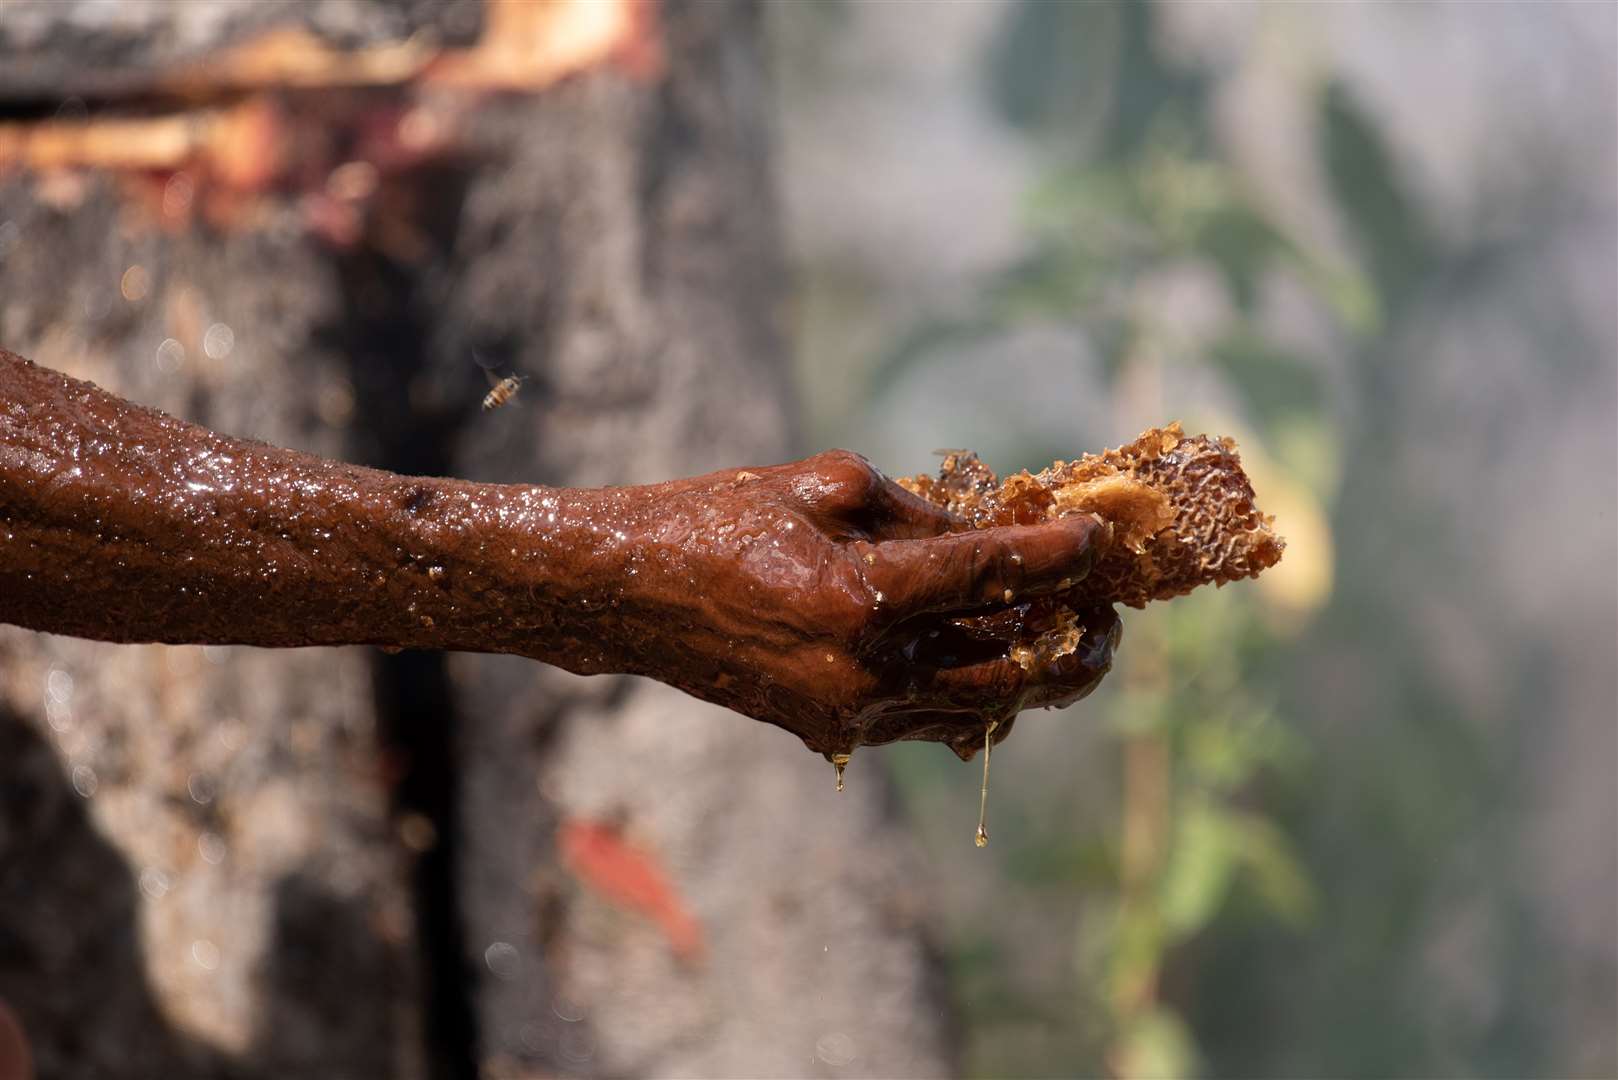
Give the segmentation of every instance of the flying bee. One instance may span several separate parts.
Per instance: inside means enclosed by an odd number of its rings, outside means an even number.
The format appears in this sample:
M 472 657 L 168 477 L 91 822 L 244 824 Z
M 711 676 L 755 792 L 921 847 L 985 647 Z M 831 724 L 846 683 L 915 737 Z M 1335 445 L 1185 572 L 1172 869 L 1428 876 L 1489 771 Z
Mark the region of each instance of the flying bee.
M 482 406 L 483 410 L 488 411 L 499 408 L 509 403 L 517 393 L 521 385 L 525 380 L 526 376 L 512 375 L 499 380 L 486 395 L 483 399 Z

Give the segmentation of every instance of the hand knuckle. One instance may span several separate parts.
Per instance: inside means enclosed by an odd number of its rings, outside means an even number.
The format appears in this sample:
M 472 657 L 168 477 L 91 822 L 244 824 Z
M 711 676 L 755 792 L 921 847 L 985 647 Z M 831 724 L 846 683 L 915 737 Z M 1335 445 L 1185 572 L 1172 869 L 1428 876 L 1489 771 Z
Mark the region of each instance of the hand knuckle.
M 818 501 L 823 508 L 832 512 L 858 509 L 868 503 L 881 478 L 873 466 L 860 455 L 844 450 L 835 450 L 819 455 L 816 460 L 816 470 L 819 483 Z

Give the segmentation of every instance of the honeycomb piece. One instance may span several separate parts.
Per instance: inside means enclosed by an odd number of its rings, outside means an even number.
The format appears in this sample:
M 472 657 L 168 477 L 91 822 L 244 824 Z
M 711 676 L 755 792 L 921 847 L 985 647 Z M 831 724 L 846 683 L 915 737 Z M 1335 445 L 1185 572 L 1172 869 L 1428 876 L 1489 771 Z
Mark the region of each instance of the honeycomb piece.
M 1050 600 L 1021 606 L 1012 637 L 1011 657 L 1030 671 L 1074 650 L 1076 613 L 1119 602 L 1133 607 L 1186 594 L 1198 586 L 1254 577 L 1280 559 L 1285 542 L 1272 531 L 1273 519 L 1260 513 L 1231 438 L 1186 437 L 1177 423 L 1147 431 L 1127 445 L 1067 462 L 1058 461 L 1036 475 L 1023 471 L 1002 481 L 970 451 L 949 451 L 937 477 L 923 475 L 899 481 L 903 486 L 980 528 L 1013 524 L 1033 524 L 1074 513 L 1095 513 L 1111 527 L 1088 575 Z M 961 620 L 961 625 L 988 633 L 1007 626 L 1005 616 L 987 615 Z

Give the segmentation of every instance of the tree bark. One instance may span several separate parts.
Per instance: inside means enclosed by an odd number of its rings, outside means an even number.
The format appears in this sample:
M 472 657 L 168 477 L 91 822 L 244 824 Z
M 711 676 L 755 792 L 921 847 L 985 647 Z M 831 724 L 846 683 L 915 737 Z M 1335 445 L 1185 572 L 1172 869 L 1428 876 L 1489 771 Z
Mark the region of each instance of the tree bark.
M 948 1024 L 924 927 L 925 891 L 877 770 L 855 757 L 843 795 L 793 738 L 633 677 L 583 679 L 521 658 L 459 654 L 106 645 L 0 628 L 0 990 L 29 1031 L 40 1076 L 797 1075 L 936 1075 L 951 1069 Z M 115 392 L 230 433 L 407 472 L 574 486 L 642 482 L 792 456 L 794 442 L 757 9 L 739 4 L 667 3 L 660 11 L 660 76 L 601 66 L 542 91 L 464 102 L 455 157 L 383 177 L 370 216 L 409 226 L 331 238 L 297 192 L 255 193 L 254 213 L 173 228 L 144 224 L 127 175 L 88 170 L 0 178 L 0 343 Z M 107 40 L 72 4 L 30 9 L 56 33 L 0 32 L 0 70 L 25 44 L 36 53 L 18 103 L 77 94 L 74 42 Z M 435 8 L 354 1 L 295 8 L 314 29 L 346 10 L 383 40 L 433 20 Z M 365 95 L 276 95 L 276 108 L 308 125 L 340 112 L 356 131 L 408 87 Z M 513 403 L 485 415 L 486 372 L 530 376 Z M 129 87 L 172 55 L 141 55 L 138 37 L 114 68 Z M 621 880 L 639 873 L 661 882 L 661 907 L 630 901 Z M 263 24 L 220 18 L 221 46 Z
M 39 1076 L 421 1075 L 419 996 L 408 867 L 392 836 L 369 657 L 360 651 L 120 646 L 36 634 L 0 627 L 0 722 L 8 748 L 0 757 L 5 796 L 0 848 L 0 994 L 17 1010 L 33 1042 Z M 91 177 L 81 202 L 67 212 L 41 202 L 33 177 L 16 177 L 0 191 L 0 220 L 19 224 L 0 270 L 4 338 L 114 391 L 218 428 L 316 452 L 342 453 L 346 432 L 311 409 L 310 396 L 342 371 L 342 357 L 315 341 L 317 327 L 340 318 L 331 267 L 299 237 L 126 233 L 113 178 Z M 217 362 L 197 348 L 176 371 L 157 366 L 154 350 L 194 308 L 201 319 L 232 326 L 235 347 Z M 136 304 L 118 294 L 119 276 L 134 265 L 152 268 L 153 288 Z

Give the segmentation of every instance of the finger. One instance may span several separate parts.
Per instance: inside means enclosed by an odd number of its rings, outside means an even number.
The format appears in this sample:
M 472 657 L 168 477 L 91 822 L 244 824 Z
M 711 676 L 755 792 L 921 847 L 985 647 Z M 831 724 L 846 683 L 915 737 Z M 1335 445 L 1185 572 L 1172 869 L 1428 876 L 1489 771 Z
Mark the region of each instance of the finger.
M 869 462 L 859 454 L 844 449 L 823 452 L 794 465 L 783 467 L 792 473 L 791 484 L 793 492 L 799 501 L 812 512 L 830 518 L 839 519 L 858 511 L 867 504 L 871 492 L 882 484 L 883 478 Z
M 932 669 L 916 680 L 924 689 L 928 698 L 945 700 L 965 708 L 975 710 L 990 706 L 1015 713 L 1030 684 L 1029 672 L 1004 655 L 954 667 Z
M 1107 527 L 1094 515 L 1076 515 L 1037 525 L 1007 526 L 923 538 L 851 544 L 860 560 L 867 586 L 882 595 L 889 610 L 900 617 L 929 612 L 954 611 L 1010 602 L 1016 598 L 1053 591 L 1066 581 L 1081 579 L 1090 568 L 1097 539 Z
M 861 733 L 861 745 L 871 746 L 884 745 L 899 741 L 924 741 L 951 744 L 975 731 L 980 740 L 985 724 L 970 712 L 954 712 L 942 710 L 913 710 L 885 714 Z
M 816 455 L 801 466 L 793 489 L 801 501 L 838 533 L 866 538 L 893 539 L 930 536 L 964 527 L 965 523 L 941 507 L 911 493 L 881 473 L 860 455 L 840 449 Z
M 963 761 L 970 761 L 984 745 L 986 732 L 996 745 L 1009 734 L 1017 715 L 1026 705 L 1031 689 L 1028 673 L 1009 659 L 1001 657 L 960 667 L 935 669 L 919 680 L 927 686 L 927 696 L 945 700 L 962 707 L 957 711 L 939 711 L 914 718 L 919 726 L 923 718 L 931 720 L 924 735 L 906 735 L 910 738 L 921 737 L 944 743 Z
M 996 713 L 996 719 L 971 711 L 918 710 L 885 715 L 861 734 L 861 746 L 885 745 L 897 741 L 924 741 L 944 744 L 964 760 L 970 760 L 983 746 L 985 733 L 990 723 L 994 722 L 993 741 L 998 746 L 1010 732 L 1015 718 L 1010 714 Z
M 885 481 L 872 491 L 870 511 L 871 518 L 869 532 L 878 540 L 894 540 L 930 537 L 967 528 L 965 521 L 941 507 L 891 481 Z
M 1121 639 L 1122 623 L 1110 608 L 1084 614 L 1084 630 L 1073 652 L 1046 662 L 1038 673 L 1024 702 L 1024 707 L 1064 707 L 1087 696 L 1110 670 L 1114 653 Z
M 911 671 L 908 677 L 927 699 L 949 702 L 953 706 L 974 711 L 1015 713 L 1018 709 L 1070 703 L 1088 694 L 1110 670 L 1113 654 L 1121 635 L 1121 623 L 1110 607 L 1083 614 L 1083 629 L 1073 651 L 1058 657 L 1033 662 L 1027 669 L 1003 646 L 996 654 L 972 658 L 960 657 L 957 662 L 939 665 L 927 664 Z
M 980 718 L 976 725 L 957 731 L 945 742 L 962 762 L 970 762 L 984 747 L 984 736 L 988 720 Z M 998 747 L 1012 733 L 1017 717 L 1015 713 L 1004 716 L 994 722 L 991 738 L 994 746 Z
M 909 714 L 893 718 L 892 727 L 904 726 L 904 734 L 888 731 L 888 738 L 921 738 L 945 743 L 964 761 L 971 760 L 984 744 L 984 733 L 991 721 L 995 724 L 991 738 L 997 744 L 1005 738 L 1021 710 L 1039 707 L 1063 708 L 1089 695 L 1099 685 L 1110 666 L 1110 650 L 1104 662 L 1097 664 L 1094 657 L 1072 654 L 1032 674 L 1008 658 L 996 658 L 961 667 L 936 669 L 921 680 L 930 697 L 941 697 L 964 706 L 960 711 Z

